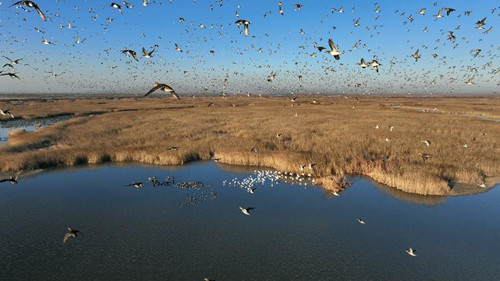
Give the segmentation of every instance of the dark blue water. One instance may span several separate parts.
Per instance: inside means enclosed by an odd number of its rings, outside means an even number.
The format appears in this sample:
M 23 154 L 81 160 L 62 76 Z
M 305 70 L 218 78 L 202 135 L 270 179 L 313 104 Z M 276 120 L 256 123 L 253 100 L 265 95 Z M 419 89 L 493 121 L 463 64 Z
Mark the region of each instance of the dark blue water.
M 0 280 L 202 280 L 206 277 L 216 280 L 500 280 L 500 188 L 480 195 L 448 198 L 413 196 L 375 185 L 366 179 L 353 178 L 354 184 L 338 198 L 319 188 L 289 183 L 259 185 L 254 195 L 233 185 L 223 185 L 222 181 L 253 176 L 253 169 L 223 166 L 204 162 L 178 167 L 128 166 L 104 166 L 50 171 L 30 178 L 22 178 L 18 185 L 0 184 Z M 149 183 L 142 189 L 124 186 L 132 181 L 145 181 L 154 174 L 161 179 L 169 175 L 175 176 L 176 182 L 201 181 L 207 185 L 199 190 L 180 189 L 173 186 L 152 187 Z M 68 226 L 81 230 L 83 235 L 63 245 L 62 240 Z M 256 208 L 247 217 L 238 210 L 239 206 Z M 416 249 L 417 257 L 408 256 L 404 250 L 410 247 Z M 183 205 L 189 197 L 198 198 L 197 205 Z M 214 198 L 202 196 L 204 191 L 213 191 L 218 196 Z M 359 224 L 356 218 L 364 218 L 366 225 Z

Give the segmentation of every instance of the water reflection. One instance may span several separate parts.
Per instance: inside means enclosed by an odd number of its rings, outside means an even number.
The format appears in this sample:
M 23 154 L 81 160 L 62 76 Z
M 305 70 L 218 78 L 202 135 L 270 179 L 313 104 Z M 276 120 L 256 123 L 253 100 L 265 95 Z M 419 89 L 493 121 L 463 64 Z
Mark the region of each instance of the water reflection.
M 72 113 L 67 115 L 62 115 L 54 117 L 29 119 L 31 120 L 17 119 L 7 120 L 0 123 L 0 143 L 5 143 L 8 141 L 9 133 L 14 130 L 23 130 L 29 132 L 42 128 L 50 126 L 56 123 L 68 120 L 73 117 Z
M 437 206 L 445 203 L 448 196 L 427 196 L 415 194 L 404 192 L 395 188 L 389 187 L 385 185 L 374 182 L 371 183 L 381 192 L 399 200 L 427 206 Z
M 51 169 L 34 177 L 22 177 L 18 185 L 0 185 L 0 275 L 3 280 L 31 280 L 35 279 L 58 280 L 76 279 L 95 280 L 201 280 L 205 277 L 218 280 L 499 280 L 500 268 L 494 261 L 500 260 L 500 225 L 493 219 L 500 210 L 498 188 L 476 196 L 451 197 L 430 208 L 421 205 L 420 200 L 404 200 L 360 177 L 353 178 L 353 185 L 338 197 L 327 197 L 321 188 L 268 180 L 263 183 L 255 179 L 264 177 L 254 173 L 255 168 L 239 169 L 228 172 L 226 166 L 219 166 L 211 162 L 198 162 L 181 167 L 165 167 L 123 164 L 73 168 L 62 170 Z M 205 200 L 201 204 L 181 205 L 192 192 L 213 190 L 218 197 Z M 172 175 L 180 185 L 156 186 L 146 180 L 154 175 L 160 180 Z M 244 188 L 222 184 L 235 178 L 241 183 L 252 183 L 258 188 L 252 195 Z M 62 243 L 68 227 L 80 230 L 84 234 Z M 142 181 L 146 186 L 139 188 L 124 186 L 133 181 Z M 250 216 L 244 214 L 239 208 L 254 207 Z M 410 247 L 417 250 L 417 257 L 411 257 L 406 252 Z

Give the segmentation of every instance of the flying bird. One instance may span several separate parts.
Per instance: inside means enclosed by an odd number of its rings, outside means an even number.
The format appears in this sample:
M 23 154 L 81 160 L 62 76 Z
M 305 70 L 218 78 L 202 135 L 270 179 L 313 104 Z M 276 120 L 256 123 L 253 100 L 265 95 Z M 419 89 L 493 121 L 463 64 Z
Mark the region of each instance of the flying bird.
M 244 26 L 244 30 L 245 36 L 248 36 L 249 34 L 249 25 L 252 23 L 248 21 L 243 19 L 240 19 L 235 22 L 239 28 L 242 24 Z
M 15 65 L 19 64 L 19 61 L 23 60 L 22 59 L 21 57 L 21 59 L 13 60 L 5 56 L 2 56 L 11 62 L 10 63 L 10 64 Z
M 142 56 L 148 59 L 152 57 L 152 54 L 156 51 L 154 47 L 153 50 L 149 52 L 148 53 L 144 47 L 142 49 Z
M 116 3 L 114 3 L 114 2 L 110 4 L 110 7 L 117 9 L 118 9 L 119 13 L 122 14 L 122 10 L 120 5 Z
M 142 97 L 145 97 L 149 95 L 159 89 L 167 93 L 169 93 L 175 98 L 180 101 L 180 97 L 175 93 L 174 89 L 169 86 L 166 84 L 155 82 L 153 88 Z
M 19 5 L 23 5 L 28 7 L 30 8 L 34 8 L 39 15 L 42 19 L 42 20 L 46 21 L 46 17 L 44 14 L 35 2 L 31 1 L 18 1 L 10 6 L 10 7 Z
M 378 61 L 374 59 L 374 61 L 373 59 L 370 63 L 369 61 L 369 65 L 373 67 L 376 71 L 378 74 L 379 70 L 379 66 L 381 66 L 381 65 Z
M 338 49 L 338 48 L 334 43 L 332 39 L 329 39 L 328 42 L 329 45 L 331 50 L 328 50 L 327 53 L 333 56 L 334 56 L 335 59 L 338 60 L 340 59 L 340 54 L 341 54 Z
M 16 73 L 1 73 L 0 76 L 11 76 L 9 77 L 14 79 L 15 78 L 20 79 L 17 75 Z
M 369 65 L 365 62 L 364 58 L 361 58 L 360 63 L 356 64 L 359 66 L 363 68 L 365 68 Z
M 5 115 L 9 115 L 11 118 L 15 118 L 13 114 L 8 110 L 10 109 L 2 110 L 0 108 L 0 115 L 7 116 Z
M 139 57 L 138 59 L 137 54 L 136 52 L 132 50 L 126 49 L 127 50 L 123 50 L 122 53 L 126 55 L 127 57 L 132 56 L 134 60 L 137 60 L 135 61 L 139 62 Z
M 485 20 L 486 22 L 486 17 L 482 19 L 481 20 L 476 22 L 476 26 L 475 28 L 479 30 L 485 29 L 484 28 L 485 23 L 486 25 Z
M 125 186 L 133 186 L 139 189 L 144 187 L 144 184 L 142 182 L 138 182 L 132 181 L 133 182 Z
M 12 177 L 2 179 L 1 178 L 0 183 L 7 182 L 9 182 L 14 185 L 18 183 L 18 176 L 10 176 Z
M 240 211 L 244 214 L 248 216 L 250 216 L 250 211 L 256 208 L 251 207 L 246 208 L 240 207 L 239 207 Z
M 78 233 L 82 234 L 81 233 L 79 230 L 73 229 L 69 227 L 68 226 L 66 234 L 64 236 L 63 240 L 63 244 L 64 244 L 71 238 L 76 238 L 78 235 Z
M 415 60 L 416 63 L 421 57 L 419 53 L 419 49 L 417 49 L 417 51 L 413 54 L 411 55 Z
M 415 258 L 416 254 L 416 250 L 412 249 L 414 248 L 410 248 L 406 250 L 406 254 L 407 252 L 410 256 L 414 256 Z

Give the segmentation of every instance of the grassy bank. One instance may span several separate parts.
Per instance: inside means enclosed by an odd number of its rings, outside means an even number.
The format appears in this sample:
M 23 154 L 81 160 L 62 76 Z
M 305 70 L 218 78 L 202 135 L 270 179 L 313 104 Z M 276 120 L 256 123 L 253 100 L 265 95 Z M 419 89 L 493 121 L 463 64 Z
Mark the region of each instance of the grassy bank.
M 370 97 L 346 98 L 342 97 L 298 98 L 295 103 L 286 98 L 233 97 L 226 99 L 218 98 L 183 98 L 180 102 L 168 98 L 134 99 L 80 99 L 49 101 L 2 101 L 0 108 L 9 108 L 16 117 L 28 119 L 74 113 L 75 118 L 32 132 L 17 132 L 11 135 L 7 144 L 0 147 L 0 170 L 6 172 L 85 163 L 99 163 L 107 161 L 133 161 L 163 165 L 181 164 L 191 160 L 217 158 L 223 163 L 272 167 L 282 171 L 312 173 L 325 187 L 338 188 L 335 183 L 344 174 L 363 174 L 383 184 L 408 192 L 429 195 L 451 195 L 453 187 L 458 183 L 475 186 L 490 177 L 500 175 L 500 123 L 480 118 L 485 116 L 500 119 L 495 109 L 500 108 L 500 98 L 402 98 Z M 430 141 L 430 146 L 425 145 L 424 140 Z M 422 154 L 430 156 L 424 161 Z M 310 170 L 309 163 L 315 164 Z

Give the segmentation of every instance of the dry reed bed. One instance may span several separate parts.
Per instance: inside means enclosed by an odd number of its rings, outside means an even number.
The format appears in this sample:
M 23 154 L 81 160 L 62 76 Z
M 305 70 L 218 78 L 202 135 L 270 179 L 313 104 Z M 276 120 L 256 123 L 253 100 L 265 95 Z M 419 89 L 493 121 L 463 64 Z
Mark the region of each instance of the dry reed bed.
M 168 98 L 144 99 L 88 99 L 47 102 L 31 101 L 19 104 L 13 101 L 0 103 L 0 108 L 9 107 L 14 114 L 23 118 L 34 118 L 63 113 L 82 115 L 92 112 L 108 112 L 102 115 L 78 117 L 30 133 L 18 132 L 11 136 L 7 145 L 0 147 L 0 171 L 10 172 L 48 167 L 112 161 L 132 161 L 163 165 L 181 164 L 193 160 L 219 158 L 222 163 L 271 167 L 284 171 L 300 173 L 300 166 L 315 163 L 313 170 L 306 169 L 304 173 L 311 173 L 325 186 L 337 191 L 344 173 L 366 175 L 376 181 L 407 192 L 428 195 L 440 195 L 455 194 L 450 190 L 457 182 L 475 186 L 489 177 L 500 175 L 500 132 L 499 123 L 456 114 L 462 112 L 471 112 L 495 117 L 495 108 L 500 108 L 500 98 L 404 98 L 368 97 L 349 98 L 337 97 L 299 98 L 295 104 L 286 98 L 231 97 L 227 99 L 217 98 L 185 98 L 180 101 L 174 101 Z M 436 108 L 440 114 L 425 113 L 405 107 Z M 419 153 L 432 155 L 424 162 Z M 421 140 L 431 140 L 431 146 L 427 147 Z M 398 109 L 394 108 L 394 103 L 402 106 Z M 216 106 L 207 106 L 211 101 Z M 388 126 L 394 126 L 392 133 Z

